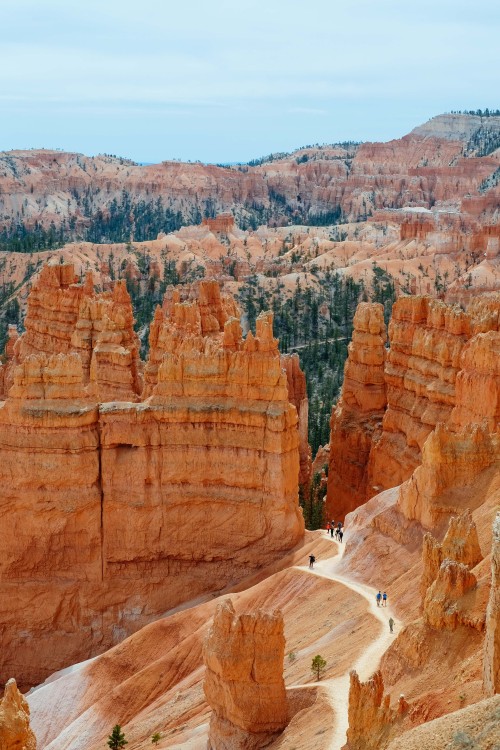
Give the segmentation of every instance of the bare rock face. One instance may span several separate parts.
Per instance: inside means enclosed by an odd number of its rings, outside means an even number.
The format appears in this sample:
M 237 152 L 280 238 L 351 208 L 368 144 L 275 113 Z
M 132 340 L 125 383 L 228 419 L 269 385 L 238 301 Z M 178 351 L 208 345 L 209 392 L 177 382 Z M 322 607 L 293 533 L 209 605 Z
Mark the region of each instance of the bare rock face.
M 289 400 L 296 408 L 298 416 L 299 444 L 300 467 L 299 474 L 299 485 L 304 488 L 304 492 L 307 493 L 312 476 L 312 462 L 311 451 L 308 440 L 308 415 L 309 405 L 306 387 L 306 381 L 305 376 L 300 367 L 300 361 L 297 354 L 285 355 L 281 355 L 281 366 L 286 370 Z
M 500 513 L 498 513 L 493 524 L 493 536 L 491 554 L 491 583 L 489 600 L 486 615 L 486 633 L 484 651 L 483 676 L 483 683 L 485 694 L 491 696 L 500 692 Z
M 239 310 L 233 297 L 222 293 L 219 284 L 213 280 L 203 280 L 190 286 L 168 289 L 162 308 L 157 308 L 150 329 L 149 339 L 150 347 L 148 359 L 145 369 L 143 398 L 149 397 L 158 381 L 158 370 L 164 355 L 192 352 L 207 353 L 218 349 L 224 343 L 224 348 L 235 350 L 241 341 L 241 329 L 239 321 Z M 226 332 L 226 324 L 231 321 Z
M 360 303 L 355 313 L 353 337 L 348 349 L 348 357 L 344 370 L 344 381 L 340 399 L 332 413 L 331 424 L 327 503 L 327 516 L 341 519 L 376 493 L 372 485 L 369 457 L 371 449 L 380 436 L 382 422 L 386 405 L 386 392 L 384 374 L 386 330 L 383 315 L 383 305 L 376 303 Z
M 29 294 L 25 324 L 26 331 L 13 348 L 19 363 L 32 354 L 60 354 L 77 353 L 81 357 L 85 384 L 91 382 L 89 388 L 96 400 L 125 400 L 137 401 L 141 389 L 139 357 L 139 343 L 133 328 L 133 316 L 130 298 L 124 281 L 117 281 L 112 292 L 95 293 L 91 274 L 87 275 L 85 283 L 79 284 L 72 264 L 45 266 Z
M 497 462 L 499 453 L 499 444 L 497 435 L 489 432 L 486 426 L 475 424 L 465 427 L 458 432 L 443 424 L 439 424 L 427 439 L 423 447 L 421 464 L 413 473 L 409 480 L 402 485 L 399 492 L 398 506 L 408 520 L 416 519 L 425 527 L 431 529 L 442 517 L 450 513 L 450 509 L 443 501 L 443 496 L 448 489 L 467 486 L 480 472 Z
M 463 600 L 464 596 L 476 587 L 477 580 L 474 574 L 470 572 L 467 566 L 445 558 L 439 569 L 437 578 L 427 591 L 424 603 L 424 621 L 433 628 L 453 630 L 461 624 L 472 625 L 467 613 L 467 607 Z M 482 623 L 477 623 L 478 629 L 482 629 Z
M 23 687 L 39 683 L 52 672 L 111 647 L 173 606 L 249 575 L 295 546 L 303 536 L 304 524 L 298 501 L 299 441 L 297 410 L 289 402 L 286 373 L 282 369 L 270 313 L 258 317 L 256 334 L 243 338 L 234 299 L 222 296 L 215 281 L 188 292 L 197 296 L 183 302 L 167 295 L 160 342 L 155 345 L 149 397 L 140 403 L 133 319 L 127 290 L 119 283 L 112 292 L 96 295 L 89 282 L 79 286 L 65 265 L 45 270 L 30 302 L 26 332 L 15 344 L 17 362 L 7 400 L 0 403 L 0 621 L 3 625 L 0 673 L 16 673 Z
M 470 569 L 475 567 L 483 558 L 480 547 L 475 523 L 469 510 L 467 510 L 460 516 L 455 516 L 450 519 L 447 532 L 441 545 L 429 532 L 424 535 L 422 554 L 423 569 L 421 587 L 422 600 L 424 598 L 429 587 L 436 579 L 442 563 L 446 558 L 465 565 Z
M 19 338 L 19 333 L 15 325 L 9 325 L 8 330 L 8 339 L 5 347 L 4 356 L 4 364 L 0 364 L 0 399 L 5 398 L 13 382 L 14 371 L 17 364 L 16 349 L 16 344 Z
M 389 330 L 390 350 L 385 354 L 383 334 L 366 337 L 370 327 L 367 316 L 374 320 L 373 306 L 362 302 L 355 317 L 355 329 L 346 364 L 342 395 L 331 419 L 328 513 L 337 517 L 337 508 L 344 508 L 344 496 L 351 510 L 382 490 L 403 484 L 398 507 L 408 520 L 416 520 L 431 529 L 449 511 L 442 496 L 453 487 L 465 486 L 499 458 L 498 428 L 500 411 L 500 294 L 486 294 L 472 300 L 467 310 L 427 297 L 400 297 L 394 305 Z M 361 342 L 370 342 L 368 349 L 359 349 Z
M 385 371 L 385 380 L 387 391 L 387 409 L 384 416 L 382 437 L 374 447 L 370 458 L 374 483 L 383 489 L 400 484 L 408 478 L 419 464 L 426 439 L 439 422 L 447 423 L 455 403 L 455 382 L 460 366 L 460 354 L 470 334 L 470 322 L 468 316 L 460 309 L 426 297 L 407 297 L 398 299 L 394 305 L 389 330 L 391 347 L 388 354 Z
M 350 683 L 349 696 L 347 742 L 344 746 L 345 750 L 377 750 L 385 745 L 391 727 L 397 719 L 398 713 L 390 709 L 390 695 L 384 696 L 384 684 L 381 671 L 377 671 L 367 682 L 361 682 L 357 673 L 354 669 L 350 674 Z M 400 703 L 401 714 L 407 710 L 407 703 L 401 698 Z
M 18 689 L 14 679 L 10 679 L 6 684 L 3 698 L 0 701 L 0 750 L 36 750 L 36 739 L 34 734 L 30 727 L 30 712 L 28 704 Z
M 456 383 L 456 405 L 451 414 L 451 423 L 461 428 L 479 422 L 485 423 L 490 431 L 494 431 L 500 420 L 500 331 L 489 331 L 485 333 L 479 333 L 466 344 L 462 352 L 460 363 L 461 369 L 457 374 Z
M 230 599 L 218 605 L 203 651 L 206 668 L 204 688 L 206 698 L 213 711 L 210 725 L 209 750 L 249 750 L 266 747 L 283 731 L 287 723 L 287 704 L 283 674 L 283 664 L 285 644 L 283 616 L 279 611 L 270 613 L 259 610 L 253 613 L 236 615 Z

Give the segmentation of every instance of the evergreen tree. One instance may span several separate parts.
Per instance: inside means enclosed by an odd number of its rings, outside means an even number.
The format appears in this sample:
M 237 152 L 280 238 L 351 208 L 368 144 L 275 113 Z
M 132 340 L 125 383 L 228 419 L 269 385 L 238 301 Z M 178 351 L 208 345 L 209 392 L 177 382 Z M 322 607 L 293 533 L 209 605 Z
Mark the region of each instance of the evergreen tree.
M 107 744 L 111 750 L 121 750 L 128 742 L 125 737 L 121 730 L 121 726 L 117 724 L 113 728 L 113 729 L 107 740 Z
M 315 677 L 318 682 L 325 671 L 327 663 L 325 659 L 320 655 L 316 655 L 312 660 L 311 666 L 311 670 Z

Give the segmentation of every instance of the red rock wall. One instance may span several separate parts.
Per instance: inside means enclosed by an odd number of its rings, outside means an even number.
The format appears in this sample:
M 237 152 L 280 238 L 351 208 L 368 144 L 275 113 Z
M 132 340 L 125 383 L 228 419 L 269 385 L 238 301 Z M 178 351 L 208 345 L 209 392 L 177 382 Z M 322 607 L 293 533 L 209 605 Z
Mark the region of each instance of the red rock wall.
M 500 513 L 498 513 L 494 521 L 492 533 L 491 566 L 491 582 L 489 598 L 486 616 L 486 633 L 484 649 L 483 674 L 483 686 L 486 695 L 490 696 L 500 693 Z
M 350 511 L 380 491 L 406 482 L 400 493 L 399 506 L 408 519 L 416 519 L 429 528 L 438 522 L 440 513 L 449 514 L 449 509 L 438 510 L 443 488 L 469 481 L 497 459 L 497 443 L 490 436 L 498 428 L 500 411 L 500 335 L 499 331 L 500 295 L 492 294 L 474 299 L 466 310 L 426 297 L 402 297 L 395 302 L 389 328 L 390 348 L 384 361 L 382 342 L 362 331 L 368 330 L 361 318 L 371 306 L 361 303 L 355 316 L 353 337 L 346 366 L 342 395 L 331 419 L 328 512 L 333 518 Z
M 370 450 L 380 435 L 386 404 L 386 393 L 384 373 L 386 331 L 382 305 L 374 303 L 359 303 L 354 319 L 354 330 L 344 370 L 344 382 L 340 399 L 332 411 L 328 476 L 327 505 L 326 513 L 328 518 L 343 519 L 345 515 L 363 503 L 376 492 L 369 467 Z
M 256 335 L 242 339 L 240 323 L 224 311 L 236 307 L 220 296 L 217 284 L 200 285 L 197 301 L 172 303 L 174 322 L 154 375 L 151 396 L 140 404 L 135 389 L 135 347 L 130 300 L 121 284 L 111 294 L 96 295 L 87 288 L 62 284 L 57 272 L 43 274 L 50 283 L 55 303 L 42 287 L 35 290 L 35 300 L 44 299 L 44 313 L 37 316 L 32 305 L 26 332 L 14 346 L 20 352 L 8 398 L 0 404 L 0 617 L 3 626 L 0 659 L 0 675 L 16 674 L 23 686 L 37 683 L 56 670 L 105 650 L 179 603 L 249 575 L 296 545 L 303 536 L 304 525 L 298 502 L 299 444 L 297 410 L 289 403 L 286 374 L 282 368 L 270 314 L 258 317 Z M 58 329 L 56 302 L 72 310 Z M 74 340 L 93 343 L 66 353 L 51 353 L 58 348 L 66 349 Z M 34 341 L 47 345 L 48 353 L 28 354 Z M 195 334 L 187 331 L 191 318 L 200 326 Z M 187 344 L 181 344 L 183 329 Z

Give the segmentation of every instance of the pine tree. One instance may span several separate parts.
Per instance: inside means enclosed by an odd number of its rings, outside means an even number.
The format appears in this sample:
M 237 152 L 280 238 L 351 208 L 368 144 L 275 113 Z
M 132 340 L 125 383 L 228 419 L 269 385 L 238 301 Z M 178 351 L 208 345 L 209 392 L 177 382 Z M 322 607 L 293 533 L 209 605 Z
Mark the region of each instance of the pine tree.
M 109 737 L 108 736 L 107 744 L 111 750 L 121 750 L 128 742 L 125 737 L 121 730 L 121 726 L 117 724 L 114 727 Z
M 311 666 L 311 670 L 316 677 L 317 681 L 319 681 L 326 668 L 327 663 L 325 659 L 320 655 L 316 655 L 312 660 Z

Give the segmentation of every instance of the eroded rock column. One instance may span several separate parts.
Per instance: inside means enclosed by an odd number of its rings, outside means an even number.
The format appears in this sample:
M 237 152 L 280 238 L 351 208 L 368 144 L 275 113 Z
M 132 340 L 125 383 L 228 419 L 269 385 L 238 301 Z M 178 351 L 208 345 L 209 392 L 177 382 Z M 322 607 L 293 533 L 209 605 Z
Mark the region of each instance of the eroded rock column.
M 225 600 L 218 605 L 210 631 L 204 645 L 204 660 L 206 667 L 204 689 L 206 698 L 213 710 L 210 726 L 208 750 L 252 750 L 265 747 L 282 732 L 287 723 L 287 705 L 283 673 L 283 664 L 285 644 L 283 616 L 279 611 L 271 612 L 259 611 L 236 615 L 231 600 Z

